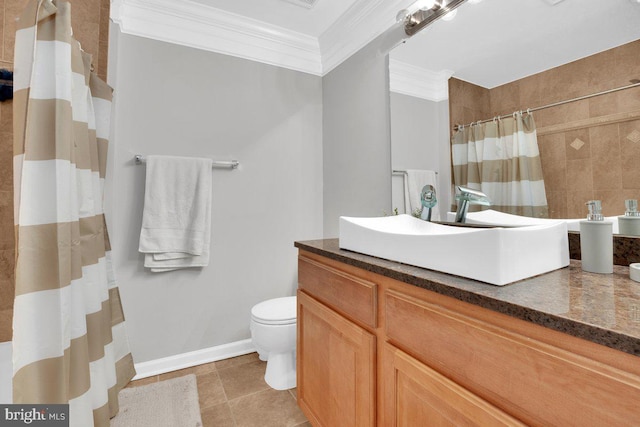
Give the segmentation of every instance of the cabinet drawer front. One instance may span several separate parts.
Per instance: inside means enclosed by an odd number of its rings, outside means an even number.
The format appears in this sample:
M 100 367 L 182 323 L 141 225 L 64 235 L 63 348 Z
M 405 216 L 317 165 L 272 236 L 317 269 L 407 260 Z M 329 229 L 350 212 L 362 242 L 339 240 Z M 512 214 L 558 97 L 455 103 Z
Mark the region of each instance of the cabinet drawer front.
M 531 425 L 594 426 L 629 426 L 640 421 L 640 378 L 595 361 L 501 328 L 486 321 L 475 319 L 437 304 L 389 290 L 385 295 L 385 322 L 388 339 L 394 344 L 475 394 Z
M 373 329 L 377 328 L 377 285 L 320 263 L 314 260 L 300 256 L 298 262 L 298 276 L 299 288 L 316 298 L 350 319 L 366 327 Z
M 515 426 L 524 427 L 522 423 L 455 383 L 393 346 L 385 343 L 383 356 L 385 388 L 385 426 L 392 427 L 437 426 Z

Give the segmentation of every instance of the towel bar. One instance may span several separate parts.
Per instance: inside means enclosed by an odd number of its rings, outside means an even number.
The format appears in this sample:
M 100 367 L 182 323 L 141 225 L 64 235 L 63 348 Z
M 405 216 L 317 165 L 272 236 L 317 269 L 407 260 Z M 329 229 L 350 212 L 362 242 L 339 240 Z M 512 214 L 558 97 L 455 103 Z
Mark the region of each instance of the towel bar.
M 392 173 L 395 174 L 407 174 L 407 171 L 405 170 L 392 170 Z M 438 175 L 438 173 L 436 170 L 435 174 Z
M 212 166 L 213 168 L 219 167 L 223 168 L 224 167 L 233 169 L 237 169 L 240 163 L 239 161 L 235 160 L 229 161 L 213 161 Z M 146 162 L 146 158 L 142 155 L 138 154 L 134 156 L 134 161 L 137 166 Z

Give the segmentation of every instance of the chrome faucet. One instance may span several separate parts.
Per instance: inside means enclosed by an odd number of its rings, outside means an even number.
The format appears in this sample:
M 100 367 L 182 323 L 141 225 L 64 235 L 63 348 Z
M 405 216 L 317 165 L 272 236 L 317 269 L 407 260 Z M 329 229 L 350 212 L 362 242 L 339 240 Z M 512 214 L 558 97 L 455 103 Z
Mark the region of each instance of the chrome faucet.
M 430 221 L 431 219 L 432 208 L 437 204 L 436 193 L 435 188 L 431 185 L 425 185 L 422 189 L 420 198 L 422 206 L 422 210 L 420 218 L 423 220 Z
M 464 223 L 466 220 L 466 215 L 470 204 L 489 206 L 491 205 L 491 201 L 487 195 L 479 191 L 460 186 L 456 186 L 456 195 L 455 197 L 458 202 L 456 211 L 455 222 L 460 223 Z

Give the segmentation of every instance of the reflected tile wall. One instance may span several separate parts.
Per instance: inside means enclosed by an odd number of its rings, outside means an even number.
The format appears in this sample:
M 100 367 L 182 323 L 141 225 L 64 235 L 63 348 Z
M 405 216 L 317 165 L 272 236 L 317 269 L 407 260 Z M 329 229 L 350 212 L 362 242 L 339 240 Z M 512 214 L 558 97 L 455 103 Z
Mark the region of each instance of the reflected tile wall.
M 600 199 L 603 203 L 603 213 L 607 216 L 624 214 L 624 200 L 630 198 L 640 199 L 640 119 L 614 124 L 608 124 L 553 134 L 539 135 L 539 144 L 550 215 L 553 218 L 577 218 L 586 216 L 585 202 L 591 199 Z M 449 80 L 449 98 L 452 124 L 489 118 L 614 88 L 629 85 L 631 79 L 640 79 L 640 40 L 632 42 L 492 89 L 487 89 L 454 79 Z M 638 87 L 534 112 L 537 128 L 624 112 L 640 112 L 640 87 Z M 486 103 L 487 95 L 489 99 L 488 114 L 466 120 L 464 109 Z M 466 86 L 474 86 L 474 90 L 460 90 Z M 468 99 L 480 93 L 478 100 Z
M 15 266 L 13 200 L 13 152 L 12 101 L 0 102 L 0 342 L 11 340 L 12 332 L 12 319 L 14 292 L 14 270 Z M 99 76 L 106 80 L 110 0 L 69 0 L 72 6 L 72 23 L 75 35 L 84 50 L 92 54 L 94 67 Z M 0 0 L 0 68 L 13 70 L 13 61 L 16 20 L 29 0 Z

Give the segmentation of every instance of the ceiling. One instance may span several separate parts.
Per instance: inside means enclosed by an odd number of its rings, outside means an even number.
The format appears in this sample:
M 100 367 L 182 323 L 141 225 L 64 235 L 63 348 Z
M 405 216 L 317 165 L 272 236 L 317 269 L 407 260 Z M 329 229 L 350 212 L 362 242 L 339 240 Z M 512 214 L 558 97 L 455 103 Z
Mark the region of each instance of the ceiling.
M 484 0 L 476 4 L 468 2 L 459 7 L 455 19 L 447 22 L 438 20 L 390 52 L 392 80 L 399 73 L 409 89 L 424 75 L 441 83 L 452 75 L 463 80 L 491 88 L 640 38 L 640 0 Z M 297 0 L 112 0 L 111 17 L 124 32 L 250 59 L 323 76 L 374 38 L 394 25 L 396 14 L 402 9 L 412 7 L 414 0 L 317 0 L 311 9 L 297 4 Z M 435 93 L 430 86 L 425 91 Z
M 477 4 L 466 3 L 459 7 L 457 14 L 451 22 L 440 20 L 427 27 L 392 52 L 390 57 L 395 60 L 433 71 L 450 70 L 455 77 L 484 87 L 491 88 L 621 45 L 640 38 L 640 4 L 627 0 L 564 0 L 552 6 L 553 0 L 485 0 Z

